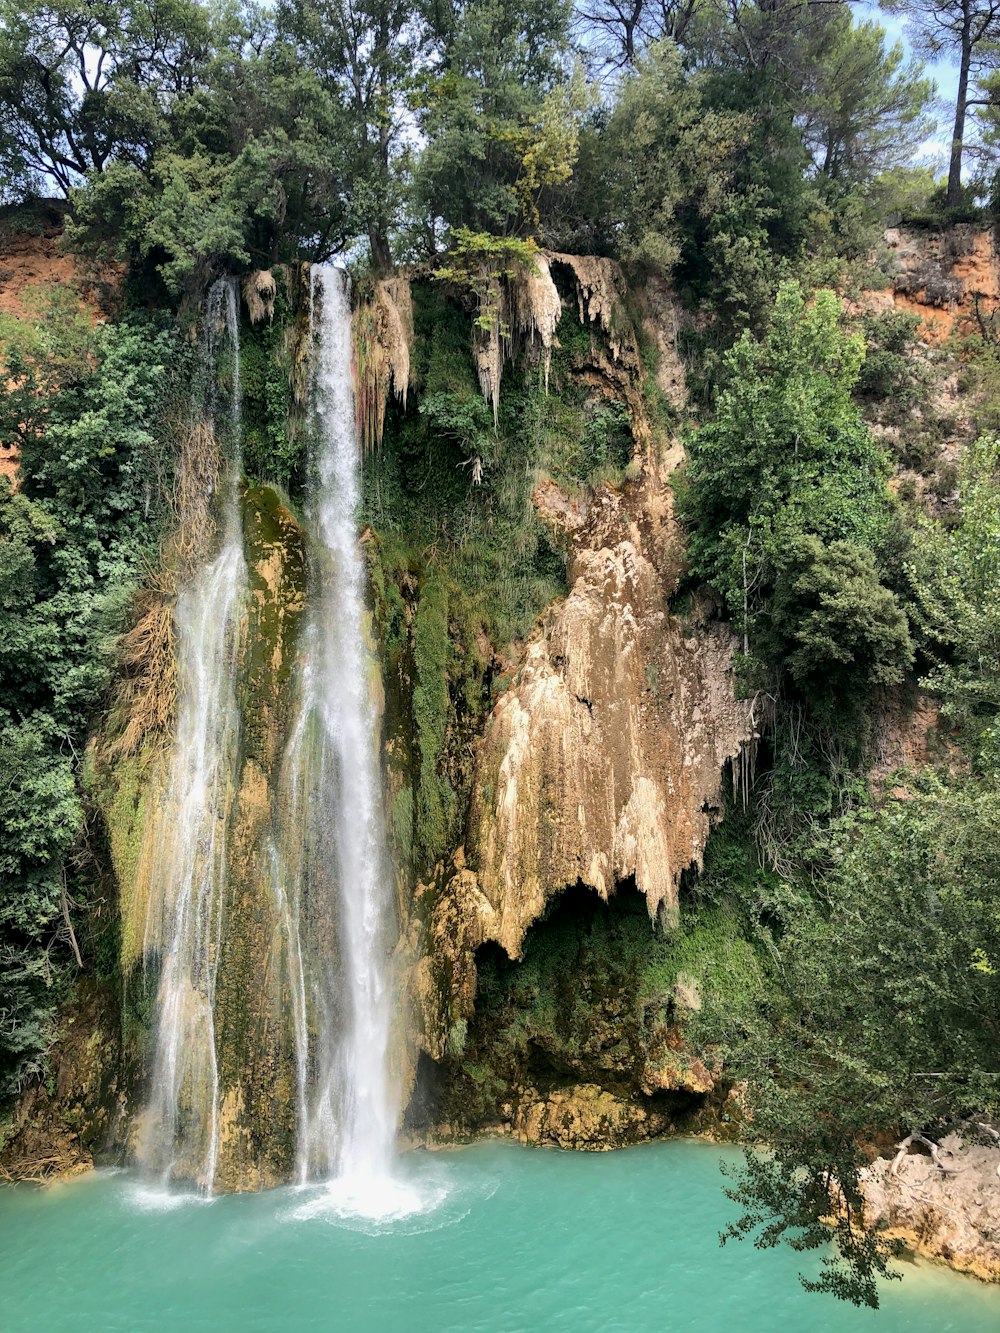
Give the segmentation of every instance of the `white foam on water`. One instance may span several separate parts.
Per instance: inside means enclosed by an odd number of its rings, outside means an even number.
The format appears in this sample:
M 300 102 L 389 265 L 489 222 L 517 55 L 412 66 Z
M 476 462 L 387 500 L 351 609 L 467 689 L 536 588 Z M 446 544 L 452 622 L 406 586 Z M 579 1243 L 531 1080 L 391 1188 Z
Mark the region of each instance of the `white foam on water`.
M 153 1214 L 173 1212 L 194 1206 L 205 1206 L 214 1203 L 213 1197 L 201 1191 L 187 1190 L 172 1188 L 165 1184 L 154 1184 L 146 1180 L 131 1180 L 123 1190 L 122 1195 L 127 1204 L 137 1212 Z
M 476 1207 L 493 1197 L 500 1185 L 500 1177 L 492 1174 L 469 1177 L 455 1171 L 445 1157 L 411 1153 L 398 1161 L 394 1174 L 378 1178 L 342 1176 L 326 1182 L 295 1187 L 296 1202 L 279 1210 L 278 1220 L 284 1223 L 321 1223 L 371 1236 L 424 1234 L 453 1227 L 464 1221 Z

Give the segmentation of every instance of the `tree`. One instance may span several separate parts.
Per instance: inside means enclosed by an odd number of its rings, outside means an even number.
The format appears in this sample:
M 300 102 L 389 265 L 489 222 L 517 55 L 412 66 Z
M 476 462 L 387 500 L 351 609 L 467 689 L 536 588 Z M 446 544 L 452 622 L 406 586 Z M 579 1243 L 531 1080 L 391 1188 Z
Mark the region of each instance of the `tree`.
M 24 320 L 0 318 L 0 372 L 10 391 L 0 401 L 0 442 L 18 442 L 21 453 L 16 493 L 4 477 L 0 487 L 0 829 L 0 1097 L 14 1091 L 26 1075 L 39 1073 L 52 1035 L 51 1017 L 69 958 L 68 895 L 64 869 L 83 817 L 76 781 L 78 760 L 112 675 L 115 643 L 137 582 L 153 562 L 166 514 L 170 461 L 162 429 L 173 386 L 168 368 L 177 343 L 158 321 L 135 318 L 116 326 L 97 323 L 70 290 L 55 290 Z
M 758 78 L 767 71 L 769 85 L 783 88 L 786 92 L 801 87 L 803 82 L 803 64 L 810 60 L 824 31 L 848 7 L 843 0 L 724 0 L 722 4 L 700 7 L 690 38 L 692 51 L 697 61 L 727 68 L 742 75 L 752 72 Z
M 759 654 L 768 661 L 782 663 L 800 696 L 810 700 L 812 711 L 821 721 L 830 722 L 856 712 L 875 686 L 901 685 L 914 659 L 907 618 L 893 593 L 883 585 L 872 552 L 852 542 L 836 541 L 827 546 L 811 534 L 796 541 L 779 561 L 774 592 L 758 646 Z
M 1000 1091 L 995 1074 L 1000 1047 L 1000 882 L 994 847 L 1000 799 L 995 785 L 966 780 L 948 784 L 930 775 L 910 779 L 908 797 L 842 820 L 816 843 L 812 854 L 825 869 L 813 895 L 786 912 L 781 934 L 765 929 L 767 945 L 782 978 L 782 989 L 731 1052 L 733 1073 L 747 1080 L 747 1103 L 755 1134 L 769 1150 L 751 1150 L 728 1193 L 745 1209 L 725 1237 L 753 1236 L 760 1247 L 786 1241 L 798 1252 L 834 1246 L 818 1281 L 804 1284 L 856 1303 L 878 1307 L 877 1278 L 891 1275 L 892 1243 L 864 1228 L 862 1174 L 870 1159 L 915 1132 L 932 1141 L 950 1129 L 1000 1114 Z M 786 885 L 786 908 L 795 899 Z
M 514 6 L 495 0 L 455 0 L 431 6 L 430 21 L 434 56 L 420 100 L 419 121 L 427 141 L 415 171 L 415 199 L 428 233 L 427 249 L 433 253 L 435 228 L 440 220 L 450 227 L 503 235 L 529 234 L 536 228 L 521 185 L 527 171 L 543 166 L 545 182 L 557 183 L 560 174 L 571 167 L 575 141 L 571 123 L 578 113 L 573 98 L 556 92 L 571 79 L 565 60 L 569 12 L 565 0 L 521 0 Z M 550 149 L 563 144 L 563 161 L 552 161 Z
M 575 8 L 573 26 L 585 57 L 593 63 L 612 71 L 634 65 L 639 56 L 655 43 L 667 39 L 679 45 L 683 43 L 686 35 L 704 0 L 579 0 Z
M 210 41 L 209 11 L 194 0 L 140 0 L 122 5 L 99 0 L 85 5 L 37 0 L 14 4 L 6 0 L 0 6 L 0 115 L 5 127 L 0 142 L 4 175 L 54 181 L 65 195 L 91 171 L 100 171 L 114 158 L 139 164 L 146 160 L 162 130 L 165 106 L 171 98 L 195 91 Z
M 427 28 L 418 11 L 400 0 L 287 0 L 280 10 L 279 30 L 288 33 L 301 57 L 315 73 L 328 97 L 343 106 L 344 133 L 349 136 L 348 167 L 356 226 L 367 233 L 373 265 L 380 272 L 391 268 L 390 234 L 398 222 L 405 179 L 406 135 L 408 124 L 408 100 L 426 56 Z
M 909 163 L 917 146 L 929 133 L 933 124 L 924 112 L 935 90 L 932 81 L 924 77 L 922 63 L 906 59 L 901 43 L 886 48 L 884 28 L 866 21 L 855 25 L 849 12 L 838 12 L 825 27 L 815 60 L 809 66 L 804 90 L 803 137 L 820 174 L 841 188 L 875 178 L 881 172 Z
M 959 72 L 951 146 L 946 198 L 949 208 L 959 207 L 962 199 L 962 164 L 965 144 L 967 113 L 970 107 L 986 103 L 974 95 L 981 75 L 995 62 L 996 45 L 1000 39 L 1000 0 L 880 0 L 887 12 L 903 14 L 909 21 L 917 39 L 932 56 L 959 54 Z
M 649 48 L 623 80 L 602 143 L 605 178 L 598 200 L 621 257 L 657 265 L 668 273 L 680 256 L 683 229 L 693 216 L 706 220 L 720 213 L 726 203 L 736 157 L 746 143 L 749 127 L 745 118 L 705 107 L 701 80 L 686 73 L 676 47 L 667 41 Z
M 68 232 L 76 247 L 132 262 L 159 273 L 172 295 L 203 285 L 221 269 L 243 269 L 303 258 L 323 259 L 344 249 L 356 236 L 350 186 L 351 155 L 346 110 L 288 41 L 280 39 L 270 14 L 248 12 L 218 31 L 197 88 L 166 101 L 162 127 L 144 162 L 115 157 L 74 192 L 75 215 Z
M 984 766 L 1000 773 L 1000 476 L 1000 441 L 988 435 L 967 448 L 960 464 L 959 525 L 949 528 L 925 518 L 918 527 L 907 570 L 921 647 L 933 666 L 923 682 L 941 701 L 942 714 L 958 727 Z
M 680 511 L 691 528 L 689 550 L 693 572 L 717 588 L 749 643 L 760 619 L 767 619 L 778 573 L 789 579 L 795 551 L 810 559 L 813 548 L 799 543 L 802 537 L 813 537 L 827 545 L 841 540 L 876 551 L 883 539 L 890 511 L 887 458 L 866 427 L 851 396 L 865 354 L 861 337 L 841 330 L 841 304 L 832 292 L 820 291 L 810 304 L 796 282 L 780 287 L 767 335 L 759 341 L 746 332 L 725 357 L 726 386 L 720 395 L 714 420 L 692 434 Z

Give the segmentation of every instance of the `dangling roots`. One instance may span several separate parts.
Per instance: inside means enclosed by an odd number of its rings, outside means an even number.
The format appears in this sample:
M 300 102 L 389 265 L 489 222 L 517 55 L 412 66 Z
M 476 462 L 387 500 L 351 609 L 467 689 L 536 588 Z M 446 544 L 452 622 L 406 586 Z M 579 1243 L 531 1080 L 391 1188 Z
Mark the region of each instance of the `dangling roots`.
M 177 586 L 200 565 L 212 543 L 216 529 L 211 503 L 217 487 L 221 460 L 211 422 L 198 418 L 184 429 L 172 500 L 176 518 L 175 529 L 166 542 L 157 572 L 135 597 L 133 625 L 118 642 L 118 674 L 110 713 L 108 757 L 124 757 L 134 754 L 154 734 L 166 735 L 172 726 L 177 690 L 173 624 L 173 607 Z
M 119 640 L 119 673 L 112 712 L 112 728 L 118 733 L 106 749 L 110 757 L 123 757 L 135 754 L 151 734 L 167 732 L 171 726 L 176 699 L 177 681 L 174 648 L 172 590 L 164 587 L 144 589 L 136 598 L 137 623 Z

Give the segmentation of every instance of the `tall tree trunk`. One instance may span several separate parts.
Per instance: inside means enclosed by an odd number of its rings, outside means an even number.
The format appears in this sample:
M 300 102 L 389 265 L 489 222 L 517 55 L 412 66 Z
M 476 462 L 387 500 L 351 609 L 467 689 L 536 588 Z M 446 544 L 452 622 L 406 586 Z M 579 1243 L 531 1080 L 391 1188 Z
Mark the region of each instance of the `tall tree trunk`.
M 370 223 L 368 229 L 372 263 L 377 273 L 384 274 L 391 272 L 393 268 L 392 256 L 387 235 L 384 228 L 374 223 Z
M 961 58 L 947 190 L 947 204 L 950 209 L 960 206 L 962 189 L 961 174 L 964 134 L 968 97 L 968 89 L 971 61 L 971 45 L 968 20 L 963 28 Z

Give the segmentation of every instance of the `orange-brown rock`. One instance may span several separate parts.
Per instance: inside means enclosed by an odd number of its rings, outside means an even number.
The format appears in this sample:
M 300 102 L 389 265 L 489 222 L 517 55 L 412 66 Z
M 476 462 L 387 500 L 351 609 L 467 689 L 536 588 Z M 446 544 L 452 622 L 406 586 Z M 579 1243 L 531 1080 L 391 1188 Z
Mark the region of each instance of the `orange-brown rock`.
M 940 342 L 955 334 L 962 337 L 978 332 L 1000 307 L 1000 260 L 992 231 L 978 230 L 972 225 L 960 224 L 938 232 L 927 232 L 899 227 L 887 229 L 886 240 L 897 269 L 891 294 L 886 293 L 881 303 L 918 314 L 922 319 L 921 334 L 928 342 Z
M 62 243 L 66 206 L 56 201 L 46 201 L 36 207 L 35 216 L 29 219 L 25 211 L 8 210 L 0 221 L 0 314 L 22 319 L 31 316 L 31 290 L 59 284 L 76 283 L 91 300 L 96 317 L 99 297 L 117 289 L 123 272 L 115 265 L 104 265 L 98 274 L 84 268 L 79 259 L 66 251 Z M 0 447 L 0 475 L 16 481 L 18 462 L 17 447 Z

